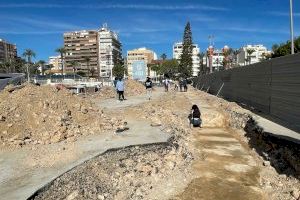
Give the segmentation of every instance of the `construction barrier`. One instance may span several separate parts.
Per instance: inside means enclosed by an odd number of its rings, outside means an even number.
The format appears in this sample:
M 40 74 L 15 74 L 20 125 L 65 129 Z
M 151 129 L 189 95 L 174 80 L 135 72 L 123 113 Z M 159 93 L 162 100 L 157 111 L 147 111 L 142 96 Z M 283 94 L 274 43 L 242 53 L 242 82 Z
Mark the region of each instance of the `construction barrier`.
M 300 132 L 300 54 L 294 54 L 246 66 L 235 68 L 228 70 L 200 76 L 194 79 L 193 82 L 194 87 L 218 96 L 231 101 L 244 104 L 248 107 L 253 107 L 256 111 L 264 113 L 271 116 L 274 119 L 276 119 L 284 125 L 290 128 Z

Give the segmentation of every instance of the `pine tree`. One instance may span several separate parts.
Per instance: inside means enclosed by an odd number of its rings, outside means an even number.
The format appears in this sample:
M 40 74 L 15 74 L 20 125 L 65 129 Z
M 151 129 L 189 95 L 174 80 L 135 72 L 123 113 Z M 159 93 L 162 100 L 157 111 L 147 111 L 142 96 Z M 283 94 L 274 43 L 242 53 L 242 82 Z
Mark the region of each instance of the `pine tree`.
M 186 78 L 191 76 L 192 74 L 192 64 L 193 66 L 192 59 L 193 44 L 192 41 L 192 34 L 190 24 L 188 21 L 185 27 L 183 38 L 183 45 L 182 54 L 180 58 L 179 72 L 180 76 L 181 77 Z

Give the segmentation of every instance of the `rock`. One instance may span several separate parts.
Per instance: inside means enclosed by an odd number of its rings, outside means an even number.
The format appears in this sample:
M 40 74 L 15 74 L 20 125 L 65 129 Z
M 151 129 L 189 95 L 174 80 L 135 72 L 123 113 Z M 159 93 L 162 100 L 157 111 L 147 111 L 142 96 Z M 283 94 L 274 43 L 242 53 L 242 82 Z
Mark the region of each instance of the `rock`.
M 8 126 L 6 127 L 10 127 L 9 128 L 13 126 L 13 124 L 11 123 L 6 125 Z
M 100 194 L 96 196 L 98 197 L 97 198 L 100 200 L 104 200 L 105 198 L 105 196 Z
M 157 126 L 161 126 L 162 124 L 160 120 L 156 118 L 151 121 L 151 126 L 156 127 Z
M 5 121 L 6 119 L 6 117 L 2 115 L 0 115 L 0 121 Z
M 88 113 L 88 109 L 84 107 L 83 108 L 82 106 L 81 111 L 83 114 L 87 114 Z
M 291 191 L 291 195 L 297 200 L 300 199 L 300 190 L 295 188 Z
M 270 161 L 263 161 L 263 166 L 268 166 L 266 167 L 270 166 Z
M 76 198 L 79 194 L 79 192 L 80 191 L 76 190 L 74 191 L 66 197 L 66 200 L 72 200 Z

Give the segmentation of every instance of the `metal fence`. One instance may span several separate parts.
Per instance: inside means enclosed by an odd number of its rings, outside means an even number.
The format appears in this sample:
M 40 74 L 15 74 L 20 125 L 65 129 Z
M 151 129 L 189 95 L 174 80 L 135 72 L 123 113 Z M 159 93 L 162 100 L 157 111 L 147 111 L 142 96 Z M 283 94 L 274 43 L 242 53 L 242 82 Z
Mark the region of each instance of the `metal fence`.
M 220 96 L 228 100 L 245 104 L 249 107 L 253 107 L 257 111 L 265 113 L 283 125 L 288 126 L 293 130 L 300 131 L 300 54 L 295 54 L 251 65 L 201 76 L 194 79 L 193 83 L 196 88 L 201 89 L 215 95 Z

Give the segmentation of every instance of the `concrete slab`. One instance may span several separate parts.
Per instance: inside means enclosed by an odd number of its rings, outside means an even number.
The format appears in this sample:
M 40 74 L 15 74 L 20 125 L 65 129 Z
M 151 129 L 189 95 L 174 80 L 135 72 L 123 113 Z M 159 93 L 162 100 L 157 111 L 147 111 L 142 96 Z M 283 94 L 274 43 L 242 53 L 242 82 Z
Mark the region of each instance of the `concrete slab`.
M 294 131 L 278 124 L 271 121 L 267 119 L 257 115 L 253 114 L 253 118 L 256 122 L 258 127 L 260 127 L 263 131 L 264 132 L 276 137 L 284 139 L 290 141 L 300 144 L 300 133 Z
M 30 149 L 21 149 L 11 152 L 0 152 L 0 195 L 1 199 L 17 200 L 22 199 L 27 199 L 39 189 L 44 187 L 47 184 L 62 174 L 90 159 L 101 154 L 110 149 L 119 148 L 135 145 L 140 145 L 156 143 L 162 143 L 167 142 L 170 136 L 168 134 L 164 133 L 157 127 L 152 127 L 148 124 L 139 120 L 137 123 L 131 125 L 129 130 L 125 133 L 100 135 L 88 136 L 74 143 L 74 147 L 78 153 L 77 152 L 75 157 L 61 164 L 59 163 L 54 163 L 54 165 L 45 167 L 33 167 L 27 164 L 27 160 L 30 159 Z M 63 149 L 64 143 L 50 145 L 50 149 Z M 67 150 L 60 155 L 67 159 L 70 154 Z

